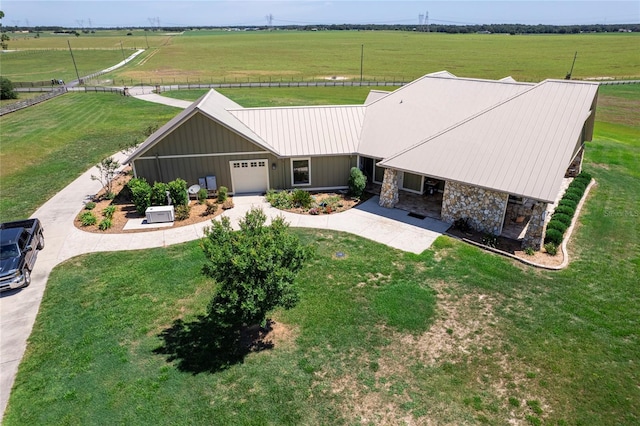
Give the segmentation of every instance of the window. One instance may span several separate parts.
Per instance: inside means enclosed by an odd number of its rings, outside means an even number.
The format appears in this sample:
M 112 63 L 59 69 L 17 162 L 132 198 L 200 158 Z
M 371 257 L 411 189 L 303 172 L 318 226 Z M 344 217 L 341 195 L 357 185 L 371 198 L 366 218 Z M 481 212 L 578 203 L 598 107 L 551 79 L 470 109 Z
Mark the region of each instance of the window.
M 310 158 L 306 158 L 302 159 L 291 159 L 292 169 L 292 185 L 310 185 Z

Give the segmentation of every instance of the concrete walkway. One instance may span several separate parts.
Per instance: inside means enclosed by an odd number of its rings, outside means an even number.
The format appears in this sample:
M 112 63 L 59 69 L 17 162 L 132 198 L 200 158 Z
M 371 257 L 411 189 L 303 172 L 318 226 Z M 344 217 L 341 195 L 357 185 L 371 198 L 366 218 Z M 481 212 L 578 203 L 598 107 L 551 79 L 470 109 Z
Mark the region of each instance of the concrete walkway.
M 91 174 L 98 174 L 97 168 L 91 168 L 39 208 L 32 217 L 37 217 L 42 221 L 45 231 L 46 247 L 39 254 L 32 276 L 32 283 L 28 288 L 0 293 L 0 411 L 4 413 L 20 362 L 26 349 L 27 341 L 34 324 L 50 272 L 58 264 L 80 254 L 105 251 L 131 250 L 165 246 L 198 239 L 203 236 L 203 228 L 209 225 L 209 220 L 189 226 L 138 233 L 114 234 L 101 234 L 84 232 L 74 227 L 74 219 L 89 199 L 100 190 L 100 183 L 91 179 Z M 428 218 L 423 220 L 409 217 L 405 211 L 381 208 L 378 204 L 378 197 L 374 197 L 361 205 L 345 212 L 315 216 L 295 214 L 281 211 L 271 207 L 262 196 L 234 196 L 235 207 L 223 213 L 229 217 L 236 228 L 239 219 L 252 207 L 261 207 L 270 218 L 282 214 L 292 227 L 306 227 L 350 232 L 404 251 L 420 253 L 429 247 L 436 238 L 448 229 L 448 224 Z M 125 155 L 121 153 L 114 156 L 119 161 L 125 160 Z
M 131 96 L 136 98 L 150 102 L 157 103 L 184 109 L 191 105 L 194 102 L 190 101 L 187 101 L 166 97 L 153 93 L 156 87 L 150 86 L 135 86 L 128 89 Z

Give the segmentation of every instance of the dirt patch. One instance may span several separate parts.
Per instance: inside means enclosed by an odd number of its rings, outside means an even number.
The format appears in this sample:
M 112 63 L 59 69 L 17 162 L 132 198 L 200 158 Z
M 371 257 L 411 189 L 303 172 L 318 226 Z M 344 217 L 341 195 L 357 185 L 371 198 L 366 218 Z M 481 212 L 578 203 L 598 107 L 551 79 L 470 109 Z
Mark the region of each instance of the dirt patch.
M 320 193 L 316 192 L 312 192 L 313 204 L 311 208 L 295 207 L 287 209 L 280 209 L 292 213 L 314 215 L 337 213 L 348 210 L 362 203 L 371 198 L 372 194 L 364 192 L 360 198 L 352 198 L 345 193 L 337 192 L 324 192 Z

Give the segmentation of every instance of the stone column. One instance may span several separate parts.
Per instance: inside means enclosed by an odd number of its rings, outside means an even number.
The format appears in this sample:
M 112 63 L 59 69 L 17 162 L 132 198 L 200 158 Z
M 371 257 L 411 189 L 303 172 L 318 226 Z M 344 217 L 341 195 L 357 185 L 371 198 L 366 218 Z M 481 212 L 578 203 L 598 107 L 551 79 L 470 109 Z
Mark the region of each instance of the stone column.
M 394 208 L 397 203 L 399 199 L 398 192 L 398 174 L 397 170 L 386 168 L 384 174 L 380 195 L 379 205 L 386 208 Z
M 528 247 L 532 248 L 536 251 L 541 250 L 543 242 L 544 236 L 545 214 L 547 206 L 547 203 L 539 201 L 535 201 L 532 208 L 531 217 L 521 244 L 522 248 L 524 249 Z

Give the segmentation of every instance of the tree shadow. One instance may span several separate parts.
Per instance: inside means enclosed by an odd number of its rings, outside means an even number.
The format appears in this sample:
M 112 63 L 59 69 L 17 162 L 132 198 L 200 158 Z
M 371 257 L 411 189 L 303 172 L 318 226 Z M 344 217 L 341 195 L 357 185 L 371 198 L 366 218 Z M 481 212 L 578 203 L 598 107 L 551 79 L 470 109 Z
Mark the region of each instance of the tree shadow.
M 224 370 L 234 365 L 243 363 L 246 356 L 253 352 L 258 352 L 275 347 L 272 340 L 268 336 L 273 328 L 273 322 L 268 319 L 265 328 L 257 325 L 235 329 L 219 326 L 207 316 L 199 316 L 196 321 L 186 322 L 180 319 L 174 321 L 172 326 L 162 331 L 158 336 L 163 340 L 163 344 L 154 350 L 155 354 L 167 355 L 167 362 L 175 362 L 177 367 L 181 371 L 195 374 L 207 372 L 212 373 Z

